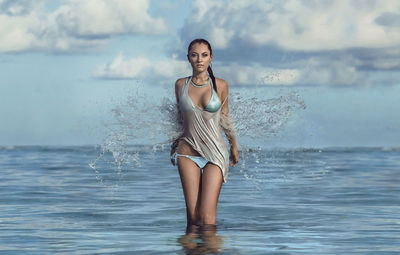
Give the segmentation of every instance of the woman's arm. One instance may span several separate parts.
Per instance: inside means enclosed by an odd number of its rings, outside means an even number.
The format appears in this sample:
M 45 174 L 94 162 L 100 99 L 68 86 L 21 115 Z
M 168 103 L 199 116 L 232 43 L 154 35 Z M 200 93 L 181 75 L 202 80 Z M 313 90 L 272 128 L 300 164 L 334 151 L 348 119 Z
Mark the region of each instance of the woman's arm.
M 178 125 L 182 126 L 183 124 L 183 119 L 181 111 L 179 107 L 179 104 L 182 87 L 182 81 L 184 81 L 184 78 L 180 78 L 182 79 L 178 79 L 175 83 L 175 88 L 176 104 L 178 115 L 177 114 L 177 119 Z
M 178 79 L 175 83 L 175 94 L 176 98 L 177 116 L 177 123 L 178 127 L 182 127 L 183 123 L 182 113 L 181 112 L 179 107 L 180 93 L 180 92 L 182 88 L 182 80 L 185 80 L 183 79 Z M 179 140 L 182 136 L 183 138 L 183 133 L 178 136 L 179 137 L 174 138 L 171 147 L 170 155 L 172 158 L 172 156 L 175 152 L 178 146 Z M 174 161 L 171 157 L 171 161 L 174 166 L 175 162 Z
M 223 100 L 223 102 L 221 108 L 221 126 L 227 138 L 230 145 L 230 165 L 235 167 L 237 163 L 239 158 L 236 138 L 232 122 L 230 117 L 229 110 L 229 88 L 227 82 L 221 79 L 220 79 L 222 87 L 222 92 L 221 96 Z

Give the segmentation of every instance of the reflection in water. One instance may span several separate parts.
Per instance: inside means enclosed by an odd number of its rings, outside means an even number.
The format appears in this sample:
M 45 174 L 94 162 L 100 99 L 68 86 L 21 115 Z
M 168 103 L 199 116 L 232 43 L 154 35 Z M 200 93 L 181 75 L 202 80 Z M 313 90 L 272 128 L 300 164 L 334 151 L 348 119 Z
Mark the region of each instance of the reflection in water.
M 178 243 L 182 246 L 186 254 L 207 254 L 214 253 L 212 254 L 223 252 L 222 248 L 223 244 L 223 237 L 218 235 L 217 234 L 217 229 L 216 225 L 205 225 L 201 226 L 192 226 L 186 230 L 186 234 L 182 236 L 178 239 Z

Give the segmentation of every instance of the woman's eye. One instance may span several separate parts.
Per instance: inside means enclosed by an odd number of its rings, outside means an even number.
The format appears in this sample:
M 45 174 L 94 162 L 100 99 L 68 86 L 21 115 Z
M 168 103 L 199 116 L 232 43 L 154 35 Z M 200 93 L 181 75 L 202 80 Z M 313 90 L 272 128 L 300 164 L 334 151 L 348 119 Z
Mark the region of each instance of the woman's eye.
M 208 55 L 207 54 L 203 54 L 203 57 L 207 57 Z

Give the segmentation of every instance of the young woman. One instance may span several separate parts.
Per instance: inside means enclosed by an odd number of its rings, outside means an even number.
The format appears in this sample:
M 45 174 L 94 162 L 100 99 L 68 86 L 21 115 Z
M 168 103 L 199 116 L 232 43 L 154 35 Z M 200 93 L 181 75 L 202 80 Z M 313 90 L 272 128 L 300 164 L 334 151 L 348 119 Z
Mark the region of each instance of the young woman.
M 193 71 L 192 76 L 178 79 L 175 84 L 175 90 L 178 109 L 183 130 L 183 134 L 173 142 L 171 153 L 171 160 L 173 164 L 178 166 L 187 209 L 187 231 L 191 231 L 196 225 L 215 225 L 217 205 L 222 183 L 227 181 L 229 166 L 235 166 L 238 162 L 238 152 L 236 140 L 229 117 L 228 98 L 228 85 L 225 80 L 214 77 L 210 64 L 213 56 L 209 42 L 203 39 L 195 39 L 189 44 L 187 56 Z M 221 128 L 225 133 L 230 145 L 230 157 L 228 151 L 222 135 Z

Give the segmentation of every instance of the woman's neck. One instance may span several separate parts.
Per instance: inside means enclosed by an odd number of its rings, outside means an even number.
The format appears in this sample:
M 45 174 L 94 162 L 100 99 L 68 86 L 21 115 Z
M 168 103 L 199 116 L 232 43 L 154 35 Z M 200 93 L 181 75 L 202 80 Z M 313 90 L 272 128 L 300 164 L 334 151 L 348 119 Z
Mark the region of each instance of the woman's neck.
M 192 80 L 194 79 L 195 81 L 200 82 L 206 82 L 208 80 L 208 76 L 209 77 L 207 72 L 205 71 L 203 72 L 193 72 L 192 76 Z

